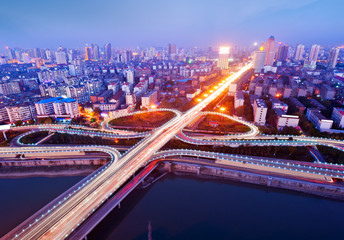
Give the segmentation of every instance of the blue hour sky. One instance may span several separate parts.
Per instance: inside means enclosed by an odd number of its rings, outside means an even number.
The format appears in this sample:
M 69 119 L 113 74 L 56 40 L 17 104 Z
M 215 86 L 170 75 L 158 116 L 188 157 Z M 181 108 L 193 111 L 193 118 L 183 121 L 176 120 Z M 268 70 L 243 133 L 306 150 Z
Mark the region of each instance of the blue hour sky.
M 87 43 L 97 43 L 101 45 L 110 41 L 114 47 L 157 46 L 164 46 L 170 42 L 184 47 L 197 46 L 215 46 L 219 44 L 234 44 L 246 46 L 265 40 L 271 35 L 275 36 L 276 40 L 291 44 L 303 43 L 307 45 L 318 43 L 324 46 L 344 44 L 344 17 L 342 17 L 344 6 L 344 0 L 168 0 L 58 0 L 1 0 L 0 11 L 0 50 L 6 46 L 28 48 L 38 47 L 45 48 L 56 48 L 60 45 L 67 47 L 82 47 Z

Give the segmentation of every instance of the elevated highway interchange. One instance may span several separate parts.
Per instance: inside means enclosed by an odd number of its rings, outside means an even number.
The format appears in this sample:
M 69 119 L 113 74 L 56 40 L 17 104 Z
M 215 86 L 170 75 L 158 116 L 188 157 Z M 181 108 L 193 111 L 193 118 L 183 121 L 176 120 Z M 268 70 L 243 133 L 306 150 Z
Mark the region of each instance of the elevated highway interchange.
M 113 196 L 129 178 L 153 159 L 166 157 L 172 154 L 179 155 L 191 155 L 204 154 L 208 157 L 215 158 L 221 164 L 238 164 L 242 166 L 244 160 L 246 165 L 254 168 L 258 166 L 268 169 L 272 172 L 281 171 L 288 174 L 301 175 L 322 179 L 324 181 L 332 181 L 332 177 L 344 178 L 342 168 L 336 170 L 329 168 L 325 165 L 320 167 L 300 165 L 271 161 L 254 157 L 242 159 L 238 156 L 215 153 L 203 153 L 193 150 L 175 150 L 167 152 L 158 152 L 160 148 L 176 135 L 182 140 L 191 142 L 195 144 L 222 144 L 226 143 L 237 144 L 247 144 L 247 141 L 264 142 L 266 146 L 269 140 L 256 140 L 258 133 L 253 125 L 248 137 L 254 140 L 236 140 L 230 139 L 208 140 L 191 138 L 182 133 L 182 129 L 202 112 L 200 111 L 227 89 L 230 83 L 234 81 L 250 68 L 252 64 L 248 64 L 239 71 L 231 76 L 206 98 L 184 114 L 177 112 L 175 117 L 161 127 L 140 137 L 147 136 L 122 156 L 111 147 L 99 146 L 65 146 L 47 147 L 43 149 L 38 147 L 4 148 L 0 149 L 0 155 L 13 154 L 28 154 L 49 151 L 53 152 L 74 151 L 100 151 L 105 152 L 111 156 L 111 162 L 105 166 L 62 198 L 63 200 L 53 202 L 29 219 L 7 234 L 3 239 L 65 239 L 107 200 Z M 93 135 L 104 137 L 114 137 L 118 138 L 139 137 L 136 133 L 130 133 L 122 134 L 105 126 L 105 132 L 98 132 L 87 129 L 77 129 L 51 126 L 41 127 L 35 130 L 45 130 L 60 131 L 68 133 Z M 311 145 L 315 142 L 307 138 L 302 138 L 287 142 L 290 145 L 306 144 Z M 344 145 L 342 141 L 321 140 L 322 143 L 339 148 Z

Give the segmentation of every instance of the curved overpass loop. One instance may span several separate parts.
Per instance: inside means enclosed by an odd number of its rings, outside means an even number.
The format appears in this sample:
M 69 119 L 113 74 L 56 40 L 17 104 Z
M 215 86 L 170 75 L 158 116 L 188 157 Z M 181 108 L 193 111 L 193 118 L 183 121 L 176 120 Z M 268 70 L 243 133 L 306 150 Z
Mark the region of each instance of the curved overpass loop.
M 259 134 L 259 128 L 253 124 L 246 121 L 241 120 L 237 118 L 226 114 L 214 112 L 200 112 L 197 116 L 212 114 L 224 117 L 231 120 L 238 122 L 249 127 L 250 131 L 246 133 L 227 135 L 214 135 L 192 136 L 188 135 L 182 130 L 175 136 L 180 140 L 190 144 L 197 145 L 222 145 L 236 147 L 241 145 L 258 146 L 308 146 L 321 145 L 334 148 L 341 151 L 344 151 L 344 141 L 340 140 L 321 138 L 303 136 L 283 135 L 269 135 Z
M 101 124 L 102 129 L 110 131 L 118 131 L 118 129 L 112 128 L 109 124 L 112 120 L 124 117 L 132 116 L 141 114 L 145 113 L 164 112 L 171 112 L 175 114 L 175 115 L 170 121 L 181 116 L 182 113 L 180 111 L 173 109 L 161 108 L 159 109 L 152 109 L 145 111 L 136 111 L 131 113 L 125 114 L 121 114 L 115 117 L 108 118 L 104 120 Z M 137 134 L 137 133 L 133 131 L 134 132 L 129 132 L 132 134 Z M 147 134 L 155 130 L 146 132 L 146 134 Z M 159 128 L 163 127 L 166 123 L 165 124 L 159 127 L 157 128 Z M 127 131 L 125 130 L 124 130 L 122 131 Z
M 110 197 L 139 169 L 149 162 L 156 152 L 198 115 L 200 111 L 211 102 L 220 94 L 228 88 L 229 84 L 250 68 L 251 68 L 251 63 L 237 73 L 227 79 L 226 83 L 221 85 L 215 92 L 184 114 L 177 116 L 161 127 L 152 132 L 149 136 L 136 145 L 132 150 L 127 152 L 121 159 L 114 164 L 110 164 L 91 180 L 86 183 L 82 189 L 82 191 L 78 191 L 62 204 L 52 211 L 45 213 L 41 218 L 29 223 L 24 229 L 17 229 L 9 233 L 8 237 L 16 239 L 62 239 L 66 238 L 102 204 Z M 276 163 L 267 163 L 276 166 Z
M 144 166 L 161 147 L 179 132 L 198 115 L 200 111 L 219 96 L 224 91 L 228 88 L 230 83 L 234 81 L 250 68 L 253 64 L 248 64 L 232 76 L 208 97 L 185 113 L 177 116 L 159 128 L 152 132 L 148 137 L 143 140 L 113 164 L 109 164 L 104 168 L 93 178 L 85 183 L 80 191 L 77 191 L 69 197 L 61 204 L 44 214 L 37 220 L 27 222 L 23 229 L 22 225 L 8 234 L 6 238 L 21 239 L 62 239 L 66 238 L 102 204 L 110 197 L 139 169 Z M 99 150 L 99 146 L 95 147 Z
M 187 156 L 201 158 L 208 158 L 217 160 L 221 164 L 228 162 L 228 165 L 238 166 L 243 168 L 256 169 L 257 166 L 265 169 L 271 172 L 278 172 L 283 173 L 289 175 L 299 176 L 301 172 L 301 174 L 305 174 L 314 175 L 313 177 L 318 180 L 327 181 L 331 181 L 333 178 L 344 179 L 344 165 L 325 163 L 327 164 L 317 164 L 306 162 L 300 162 L 276 159 L 260 157 L 221 153 L 202 151 L 197 150 L 177 149 L 172 150 L 160 151 L 153 155 L 153 156 L 146 164 L 152 161 L 172 157 Z
M 54 209 L 47 212 L 38 219 L 34 221 L 28 221 L 26 226 L 22 229 L 17 228 L 8 234 L 8 238 L 21 239 L 62 239 L 66 238 L 105 201 L 115 193 L 136 171 L 142 167 L 154 157 L 163 157 L 163 155 L 154 155 L 162 146 L 184 128 L 187 124 L 193 120 L 202 109 L 215 99 L 220 94 L 228 88 L 229 84 L 250 68 L 252 64 L 249 64 L 237 73 L 227 79 L 227 82 L 221 85 L 215 92 L 184 114 L 180 114 L 156 130 L 152 131 L 150 135 L 135 146 L 132 150 L 127 152 L 120 160 L 108 165 L 104 168 L 92 179 L 86 182 L 81 191 L 77 191 L 70 198 L 66 198 L 65 202 Z M 186 155 L 186 151 L 181 153 L 178 151 L 172 154 Z M 276 163 L 267 163 L 276 166 Z M 213 155 L 213 157 L 221 157 L 218 155 Z M 166 156 L 172 152 L 164 154 Z M 196 154 L 194 152 L 189 154 Z
M 91 214 L 107 199 L 116 191 L 119 189 L 122 184 L 136 172 L 157 151 L 188 123 L 205 107 L 229 87 L 229 84 L 235 80 L 252 67 L 251 63 L 244 67 L 239 71 L 231 76 L 216 90 L 200 103 L 185 113 L 177 116 L 161 127 L 152 132 L 152 134 L 139 143 L 136 147 L 129 151 L 115 164 L 110 165 L 84 187 L 82 193 L 81 191 L 68 201 L 61 205 L 55 210 L 45 215 L 39 220 L 26 227 L 22 230 L 9 232 L 8 238 L 23 239 L 62 239 L 66 238 Z
M 221 135 L 217 135 L 205 134 L 202 136 L 194 136 L 191 138 L 198 139 L 212 139 L 221 140 L 240 139 L 249 138 L 257 136 L 259 134 L 259 130 L 258 127 L 251 123 L 247 121 L 242 120 L 236 117 L 221 113 L 217 112 L 205 111 L 199 113 L 196 117 L 207 115 L 213 115 L 220 116 L 239 123 L 246 126 L 250 128 L 250 131 L 246 133 L 231 134 Z
M 29 147 L 11 148 L 13 147 L 0 148 L 0 156 L 5 155 L 6 156 L 16 154 L 47 154 L 66 153 L 92 151 L 103 152 L 109 155 L 111 159 L 111 161 L 75 185 L 50 203 L 17 227 L 3 237 L 3 239 L 26 239 L 20 236 L 28 231 L 43 220 L 47 215 L 56 215 L 68 210 L 72 203 L 82 203 L 87 196 L 85 192 L 91 190 L 96 191 L 99 186 L 104 180 L 104 171 L 110 167 L 119 160 L 120 154 L 117 150 L 106 146 L 88 146 L 65 146 L 43 147 Z
M 38 145 L 34 143 L 32 144 L 23 144 L 21 141 L 22 138 L 33 133 L 43 131 L 49 131 L 61 133 L 73 134 L 85 136 L 95 136 L 99 137 L 112 139 L 116 138 L 120 139 L 141 138 L 149 136 L 155 130 L 147 132 L 142 132 L 142 133 L 130 131 L 114 129 L 107 124 L 112 120 L 121 117 L 123 117 L 150 112 L 164 111 L 167 112 L 172 112 L 176 115 L 170 121 L 179 116 L 180 118 L 181 112 L 171 109 L 155 109 L 157 110 L 143 111 L 139 111 L 128 114 L 124 114 L 115 118 L 110 118 L 105 120 L 102 124 L 102 129 L 98 129 L 86 127 L 78 125 L 51 124 L 47 125 L 30 125 L 17 127 L 13 127 L 10 129 L 17 130 L 31 130 L 24 133 L 15 138 L 11 146 L 34 145 Z M 163 125 L 157 128 L 163 128 L 168 122 Z

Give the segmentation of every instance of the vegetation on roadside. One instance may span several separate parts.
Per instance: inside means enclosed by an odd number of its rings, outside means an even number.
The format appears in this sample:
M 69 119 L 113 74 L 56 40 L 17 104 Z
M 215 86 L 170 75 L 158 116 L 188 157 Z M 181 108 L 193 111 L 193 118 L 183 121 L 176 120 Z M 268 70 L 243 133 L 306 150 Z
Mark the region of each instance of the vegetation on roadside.
M 213 131 L 219 133 L 228 134 L 232 134 L 249 132 L 250 128 L 247 126 L 237 122 L 221 116 L 215 115 L 207 115 L 198 125 L 197 129 L 200 130 Z M 211 124 L 211 122 L 216 122 L 219 126 L 215 126 Z
M 167 144 L 166 143 L 162 149 L 190 149 L 223 153 L 232 154 L 248 155 L 253 156 L 264 157 L 275 158 L 300 161 L 313 162 L 314 158 L 311 155 L 306 147 L 279 146 L 243 146 L 235 147 L 223 146 L 201 145 L 196 145 L 185 143 L 181 141 L 176 139 L 171 139 Z
M 17 131 L 9 130 L 5 132 L 6 134 L 7 140 L 5 140 L 5 138 L 3 134 L 1 132 L 0 137 L 0 145 L 1 147 L 5 147 L 10 146 L 10 142 L 16 137 L 21 134 L 28 131 L 29 130 L 23 131 Z
M 37 131 L 39 132 L 35 132 L 30 134 L 23 137 L 22 137 L 20 141 L 25 144 L 31 144 L 36 143 L 44 138 L 49 135 L 49 132 L 47 131 Z
M 173 118 L 175 114 L 173 112 L 158 111 L 154 112 L 146 112 L 129 116 L 122 117 L 114 119 L 109 122 L 109 125 L 114 127 L 118 126 L 123 127 L 133 127 L 138 130 L 145 130 L 147 127 L 149 131 L 149 129 L 159 127 Z
M 47 140 L 44 144 L 59 144 L 80 145 L 123 145 L 130 146 L 134 145 L 142 139 L 110 139 L 98 137 L 84 136 L 71 134 L 61 133 L 55 133 L 52 137 Z
M 319 151 L 327 162 L 332 163 L 344 164 L 344 152 L 330 147 L 319 145 L 317 147 Z

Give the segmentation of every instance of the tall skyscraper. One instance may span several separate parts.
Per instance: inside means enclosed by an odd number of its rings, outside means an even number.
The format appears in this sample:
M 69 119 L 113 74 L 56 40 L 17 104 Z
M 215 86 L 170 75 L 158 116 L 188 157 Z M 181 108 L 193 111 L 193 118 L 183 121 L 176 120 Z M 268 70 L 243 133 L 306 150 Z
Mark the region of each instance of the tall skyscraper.
M 169 44 L 167 45 L 168 59 L 170 59 L 175 60 L 176 54 L 176 45 L 174 44 Z
M 171 56 L 172 54 L 176 54 L 176 45 L 174 44 L 168 44 L 167 47 L 168 54 Z
M 41 58 L 41 50 L 39 48 L 35 48 L 34 51 L 34 57 L 37 58 Z
M 289 46 L 282 44 L 281 43 L 278 47 L 276 56 L 276 60 L 279 61 L 286 61 L 288 57 Z
M 126 60 L 126 63 L 133 60 L 133 54 L 131 50 L 126 50 L 125 52 L 126 58 L 125 56 Z
M 303 59 L 304 49 L 304 45 L 300 44 L 298 44 L 295 55 L 295 58 L 294 59 L 298 61 L 302 61 Z
M 259 51 L 255 51 L 254 54 L 254 61 L 253 66 L 254 70 L 256 73 L 261 72 L 262 69 L 264 69 L 264 67 L 266 56 L 266 50 L 265 52 L 262 46 Z
M 99 46 L 97 44 L 93 44 L 91 45 L 92 47 L 92 55 L 94 60 L 98 60 L 100 59 L 100 55 Z
M 338 57 L 340 49 L 338 48 L 332 48 L 330 51 L 329 56 L 327 60 L 327 66 L 330 68 L 335 68 L 337 64 Z
M 22 56 L 22 61 L 25 63 L 30 63 L 31 60 L 29 54 L 27 53 L 23 53 Z
M 219 52 L 219 56 L 218 67 L 221 69 L 228 69 L 229 58 L 230 48 L 228 47 L 223 47 L 225 46 L 221 47 L 220 46 Z
M 128 69 L 126 72 L 127 83 L 128 81 L 130 84 L 134 84 L 134 79 L 135 75 L 133 70 L 132 69 Z
M 310 63 L 310 65 L 316 65 L 316 61 L 317 62 L 320 49 L 320 45 L 319 45 L 316 44 L 312 45 L 309 57 L 309 59 L 308 59 Z
M 9 60 L 17 59 L 16 58 L 15 51 L 12 49 L 8 47 L 6 47 L 7 53 Z
M 56 63 L 59 64 L 67 64 L 66 54 L 65 49 L 61 46 L 60 46 L 55 54 L 56 58 Z
M 111 48 L 111 43 L 106 43 L 104 47 L 105 60 L 106 59 L 108 61 L 110 61 L 112 55 Z
M 268 66 L 272 66 L 274 62 L 277 46 L 277 42 L 276 42 L 274 37 L 272 36 L 271 35 L 267 42 L 263 42 L 262 46 L 264 50 L 265 50 L 267 54 L 266 53 L 265 65 Z
M 85 47 L 85 61 L 89 61 L 92 60 L 92 52 L 91 47 Z

